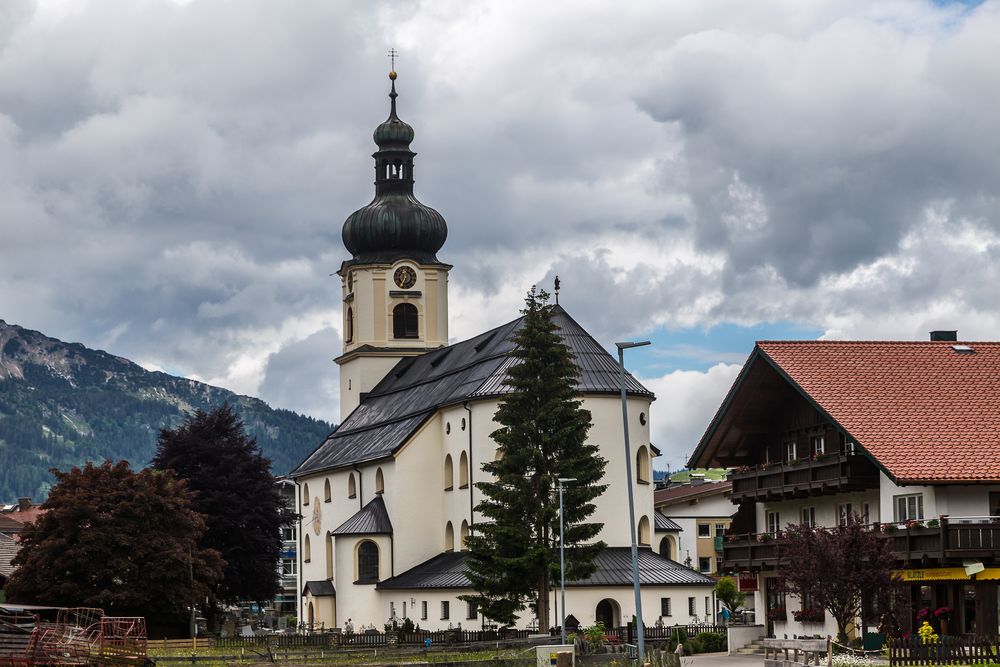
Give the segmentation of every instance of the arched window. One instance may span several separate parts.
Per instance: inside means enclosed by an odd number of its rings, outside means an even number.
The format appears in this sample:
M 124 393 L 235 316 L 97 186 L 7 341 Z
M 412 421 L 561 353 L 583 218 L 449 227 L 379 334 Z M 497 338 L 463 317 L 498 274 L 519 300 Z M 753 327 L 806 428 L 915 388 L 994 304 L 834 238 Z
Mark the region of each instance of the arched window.
M 671 560 L 676 560 L 673 547 L 672 538 L 669 536 L 665 536 L 661 541 L 659 551 L 660 555 Z
M 503 457 L 503 449 L 499 447 L 496 451 L 495 457 L 494 461 L 500 461 Z
M 637 482 L 649 484 L 650 470 L 650 460 L 648 448 L 644 445 L 639 447 L 636 454 L 636 470 Z
M 333 579 L 333 566 L 334 562 L 333 543 L 333 537 L 328 533 L 326 537 L 326 579 Z
M 308 623 L 311 627 L 315 623 L 314 610 L 314 606 L 312 601 L 308 602 L 307 615 Z
M 460 532 L 460 548 L 463 552 L 468 549 L 466 541 L 469 535 L 469 525 L 467 521 L 463 520 L 461 525 Z
M 366 582 L 364 583 L 377 582 L 379 579 L 379 553 L 378 546 L 370 540 L 366 540 L 359 543 L 357 550 L 357 560 L 358 582 Z
M 352 499 L 357 497 L 357 487 L 355 477 L 353 472 L 349 474 L 348 485 L 348 498 Z
M 399 303 L 393 310 L 393 332 L 394 338 L 400 339 L 415 338 L 419 338 L 418 327 L 418 312 L 415 305 L 408 303 Z
M 454 532 L 452 523 L 448 521 L 445 528 L 445 538 L 444 545 L 445 551 L 454 551 Z
M 646 546 L 650 546 L 650 525 L 648 517 L 644 516 L 640 519 L 638 526 L 638 541 L 639 545 Z
M 383 473 L 381 467 L 376 470 L 375 481 L 375 494 L 382 494 L 384 491 L 384 480 Z
M 353 309 L 349 307 L 346 314 L 345 339 L 345 343 L 350 343 L 353 341 L 354 331 L 354 326 Z
M 453 464 L 451 454 L 447 454 L 445 459 L 444 468 L 444 490 L 449 491 L 453 489 Z
M 326 478 L 324 486 L 324 501 L 328 503 L 332 501 L 332 497 L 331 486 L 329 478 Z
M 310 496 L 308 483 L 304 483 L 302 493 L 302 505 L 308 505 L 310 501 Z
M 305 563 L 311 562 L 311 544 L 310 537 L 307 533 L 304 538 L 303 553 L 303 559 Z
M 462 451 L 460 458 L 459 473 L 459 487 L 462 489 L 468 488 L 469 484 L 469 468 L 468 457 L 465 451 Z

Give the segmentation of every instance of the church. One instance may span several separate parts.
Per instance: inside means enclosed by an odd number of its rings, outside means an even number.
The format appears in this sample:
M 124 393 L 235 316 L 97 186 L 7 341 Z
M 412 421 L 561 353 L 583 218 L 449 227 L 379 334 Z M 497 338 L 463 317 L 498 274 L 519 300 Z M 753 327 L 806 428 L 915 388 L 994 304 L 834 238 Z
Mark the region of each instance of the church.
M 375 130 L 375 196 L 371 203 L 348 216 L 341 235 L 350 257 L 340 267 L 343 313 L 343 353 L 339 356 L 341 423 L 293 472 L 299 515 L 299 619 L 316 627 L 376 627 L 408 618 L 423 629 L 478 628 L 489 621 L 458 597 L 473 592 L 465 573 L 465 540 L 482 520 L 475 509 L 482 497 L 475 485 L 483 479 L 482 464 L 503 455 L 489 435 L 498 427 L 493 420 L 510 363 L 511 336 L 521 324 L 520 317 L 468 340 L 448 344 L 448 279 L 451 266 L 437 257 L 447 238 L 447 226 L 443 216 L 414 197 L 414 129 L 397 116 L 395 72 L 391 72 L 390 113 Z M 610 546 L 596 559 L 597 571 L 587 580 L 567 581 L 565 612 L 585 625 L 621 626 L 635 614 L 631 569 L 631 543 L 626 483 L 631 484 L 635 499 L 643 616 L 646 623 L 685 624 L 714 617 L 713 580 L 677 562 L 677 525 L 654 510 L 652 459 L 658 452 L 649 441 L 652 393 L 629 374 L 626 378 L 630 439 L 634 455 L 632 479 L 626 480 L 618 362 L 558 304 L 552 316 L 580 369 L 579 391 L 594 423 L 589 435 L 607 461 L 604 481 L 609 487 L 598 499 L 590 520 L 604 525 L 598 537 Z M 518 619 L 520 628 L 538 627 L 530 608 Z

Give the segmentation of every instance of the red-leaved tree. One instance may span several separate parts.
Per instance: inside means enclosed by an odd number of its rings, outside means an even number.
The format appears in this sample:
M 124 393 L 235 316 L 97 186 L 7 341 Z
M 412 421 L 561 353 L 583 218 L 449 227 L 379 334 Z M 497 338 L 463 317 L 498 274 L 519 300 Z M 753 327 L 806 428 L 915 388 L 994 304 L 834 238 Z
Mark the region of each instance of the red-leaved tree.
M 829 611 L 836 621 L 838 628 L 838 641 L 847 642 L 846 628 L 860 615 L 863 596 L 892 586 L 895 560 L 888 541 L 862 524 L 860 517 L 854 517 L 844 526 L 832 528 L 813 528 L 805 525 L 789 526 L 783 533 L 778 545 L 780 565 L 784 578 L 786 590 Z

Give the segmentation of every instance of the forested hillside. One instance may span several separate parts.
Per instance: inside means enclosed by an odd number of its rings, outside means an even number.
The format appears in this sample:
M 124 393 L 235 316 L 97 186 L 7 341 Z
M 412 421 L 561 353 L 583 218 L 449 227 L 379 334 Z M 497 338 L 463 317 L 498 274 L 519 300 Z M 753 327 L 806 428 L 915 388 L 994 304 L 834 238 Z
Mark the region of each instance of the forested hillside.
M 146 370 L 131 361 L 76 344 L 69 344 L 0 320 L 0 502 L 27 495 L 39 500 L 45 497 L 52 479 L 49 468 L 65 469 L 83 462 L 126 459 L 135 467 L 145 466 L 152 455 L 160 428 L 177 426 L 188 413 L 228 402 L 236 409 L 266 456 L 271 459 L 274 474 L 286 474 L 320 443 L 333 427 L 328 423 L 285 410 L 272 409 L 262 401 L 199 382 Z

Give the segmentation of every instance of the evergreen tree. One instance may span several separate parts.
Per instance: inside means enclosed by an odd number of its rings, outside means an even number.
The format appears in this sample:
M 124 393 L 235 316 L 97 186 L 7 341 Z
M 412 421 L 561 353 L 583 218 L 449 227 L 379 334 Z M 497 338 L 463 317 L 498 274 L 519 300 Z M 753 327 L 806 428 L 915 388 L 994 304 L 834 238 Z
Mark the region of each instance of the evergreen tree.
M 254 439 L 245 435 L 243 423 L 227 403 L 209 412 L 199 411 L 176 429 L 161 431 L 153 465 L 156 469 L 172 469 L 195 492 L 194 507 L 205 516 L 207 528 L 201 542 L 203 547 L 218 550 L 227 563 L 223 579 L 213 590 L 215 601 L 231 603 L 241 600 L 262 602 L 273 598 L 279 590 L 277 565 L 281 549 L 280 529 L 293 521 L 293 515 L 285 506 L 270 470 L 270 462 L 261 453 Z
M 102 608 L 107 614 L 145 616 L 153 629 L 184 628 L 190 603 L 204 598 L 221 577 L 224 564 L 217 551 L 197 546 L 206 526 L 203 519 L 192 507 L 193 495 L 171 472 L 145 470 L 135 473 L 125 461 L 97 466 L 91 463 L 67 472 L 51 471 L 57 481 L 43 507 L 47 511 L 20 534 L 21 550 L 12 562 L 17 568 L 6 585 L 8 599 L 23 603 Z
M 590 413 L 583 408 L 576 385 L 579 372 L 571 353 L 553 324 L 547 293 L 532 287 L 526 298 L 522 323 L 513 336 L 516 346 L 510 354 L 515 360 L 505 382 L 510 392 L 501 397 L 495 419 L 502 426 L 491 434 L 503 456 L 482 466 L 492 479 L 475 484 L 484 497 L 475 509 L 486 518 L 468 538 L 468 575 L 477 593 L 462 598 L 476 603 L 484 616 L 509 626 L 529 603 L 536 602 L 541 628 L 549 627 L 548 595 L 551 582 L 559 578 L 559 514 L 556 487 L 559 476 L 577 478 L 564 489 L 566 578 L 585 578 L 594 572 L 593 558 L 607 545 L 595 540 L 603 524 L 585 522 L 595 509 L 593 502 L 608 487 L 601 482 L 606 464 L 597 446 L 585 440 L 592 423 Z

